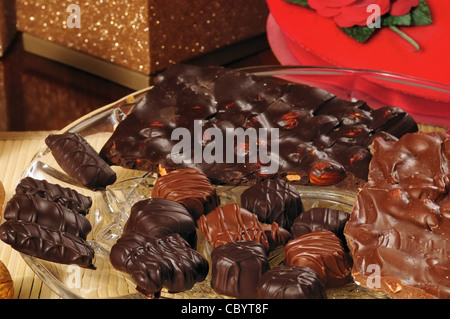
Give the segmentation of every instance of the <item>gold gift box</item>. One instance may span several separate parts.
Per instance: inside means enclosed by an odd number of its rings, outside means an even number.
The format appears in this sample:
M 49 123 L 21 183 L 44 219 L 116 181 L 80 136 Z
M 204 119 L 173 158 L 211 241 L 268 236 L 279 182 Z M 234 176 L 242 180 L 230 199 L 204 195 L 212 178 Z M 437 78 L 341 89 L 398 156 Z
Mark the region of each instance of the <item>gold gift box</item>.
M 15 22 L 16 24 L 15 15 L 15 2 L 10 0 L 0 0 L 0 57 L 3 56 L 16 33 L 16 29 Z
M 186 62 L 200 56 L 206 56 L 235 44 L 260 37 L 264 34 L 268 10 L 265 0 L 112 0 L 81 1 L 71 0 L 16 0 L 17 14 L 17 28 L 23 32 L 24 47 L 27 51 L 74 66 L 107 78 L 123 85 L 137 89 L 147 86 L 151 75 L 174 63 Z M 243 50 L 255 50 L 260 42 L 249 42 L 251 46 Z

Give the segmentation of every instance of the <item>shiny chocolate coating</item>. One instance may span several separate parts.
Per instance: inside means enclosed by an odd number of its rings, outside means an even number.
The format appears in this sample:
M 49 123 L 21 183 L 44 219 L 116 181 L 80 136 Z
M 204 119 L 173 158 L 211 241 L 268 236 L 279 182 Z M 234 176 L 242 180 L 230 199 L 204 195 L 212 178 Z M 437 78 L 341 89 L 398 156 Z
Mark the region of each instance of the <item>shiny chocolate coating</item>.
M 209 265 L 207 260 L 199 253 L 190 247 L 188 243 L 178 234 L 172 234 L 158 238 L 150 238 L 142 236 L 136 233 L 126 233 L 121 236 L 117 242 L 112 248 L 110 254 L 110 260 L 112 265 L 117 269 L 130 274 L 137 286 L 136 289 L 145 296 L 149 298 L 158 298 L 163 287 L 167 288 L 169 292 L 174 293 L 184 291 L 193 287 L 195 283 L 204 280 L 209 270 Z
M 22 253 L 45 260 L 58 263 L 79 265 L 81 267 L 95 269 L 93 263 L 94 255 L 94 251 L 89 245 L 87 241 L 79 237 L 66 232 L 40 225 L 36 223 L 32 223 L 13 219 L 5 222 L 0 226 L 0 239 L 7 244 L 11 245 L 12 248 Z
M 281 265 L 273 268 L 264 273 L 259 282 L 257 288 L 257 295 L 258 299 L 327 299 L 326 289 L 318 274 L 309 267 L 305 267 L 289 265 Z
M 241 206 L 244 208 L 257 215 L 259 220 L 264 223 L 270 223 L 275 222 L 282 227 L 289 231 L 294 220 L 304 210 L 302 201 L 297 189 L 288 182 L 279 178 L 267 179 L 248 188 L 241 194 Z
M 7 203 L 4 213 L 4 218 L 7 220 L 19 220 L 39 224 L 47 227 L 52 228 L 86 239 L 87 236 L 92 229 L 92 227 L 88 219 L 84 216 L 56 203 L 44 199 L 38 196 L 34 196 L 26 194 L 15 194 Z
M 295 219 L 291 228 L 291 232 L 293 239 L 316 230 L 328 230 L 332 232 L 342 240 L 345 246 L 345 238 L 343 233 L 345 225 L 351 215 L 341 210 L 319 207 L 314 207 L 302 213 Z
M 35 179 L 31 177 L 24 177 L 16 187 L 15 194 L 25 194 L 36 195 L 48 200 L 59 204 L 70 209 L 71 210 L 83 215 L 87 215 L 92 205 L 92 199 L 88 196 L 86 196 L 70 188 L 61 186 L 57 184 L 49 183 L 48 181 Z
M 116 174 L 111 168 L 99 155 L 95 150 L 81 135 L 69 132 L 61 134 L 50 134 L 45 140 L 59 166 L 70 176 L 76 180 L 82 185 L 91 189 L 102 189 L 116 181 Z
M 201 215 L 208 213 L 220 204 L 220 200 L 215 188 L 208 179 L 206 175 L 194 169 L 186 168 L 172 171 L 158 178 L 153 186 L 151 197 L 154 198 L 162 198 L 174 201 L 184 205 L 196 222 Z
M 375 111 L 362 101 L 349 102 L 321 89 L 270 77 L 257 76 L 243 71 L 214 67 L 204 67 L 176 64 L 155 77 L 154 86 L 126 118 L 118 125 L 110 139 L 105 144 L 99 153 L 108 163 L 134 169 L 157 172 L 160 166 L 167 170 L 189 167 L 204 172 L 214 184 L 250 184 L 261 179 L 276 176 L 295 176 L 298 184 L 332 185 L 341 182 L 349 175 L 366 181 L 370 159 L 370 144 L 375 136 L 384 136 L 390 139 L 395 139 L 408 132 L 418 131 L 417 125 L 413 118 L 405 112 L 395 107 L 387 106 Z M 278 172 L 273 174 L 264 173 L 261 162 L 251 161 L 248 153 L 243 164 L 237 161 L 210 162 L 193 160 L 196 140 L 200 141 L 202 154 L 211 141 L 194 133 L 194 120 L 201 120 L 203 131 L 207 128 L 218 129 L 224 137 L 227 129 L 275 129 L 279 131 L 279 155 L 271 158 L 278 166 Z M 185 128 L 191 136 L 191 162 L 175 163 L 171 157 L 172 148 L 179 142 L 171 137 L 175 128 Z M 234 148 L 234 154 L 226 154 L 235 159 L 239 148 L 246 149 L 245 144 Z M 274 146 L 270 138 L 267 142 L 267 148 Z M 229 150 L 224 142 L 223 154 Z
M 147 237 L 157 238 L 174 233 L 177 233 L 187 241 L 192 248 L 196 249 L 197 236 L 195 222 L 185 207 L 179 203 L 170 200 L 158 198 L 151 198 L 139 201 L 132 206 L 129 217 L 124 226 L 124 233 L 137 233 Z
M 343 230 L 354 261 L 352 276 L 363 286 L 385 292 L 396 298 L 450 298 L 450 270 L 449 263 L 450 239 L 450 135 L 443 133 L 418 133 L 408 134 L 396 141 L 388 142 L 377 138 L 372 146 L 373 156 L 368 182 L 358 195 L 349 220 Z M 372 280 L 375 271 L 379 274 L 378 281 Z
M 285 245 L 285 257 L 284 264 L 308 267 L 316 272 L 326 287 L 337 287 L 345 284 L 351 281 L 351 272 L 352 262 L 350 257 L 345 251 L 340 239 L 332 232 L 325 230 L 317 230 L 291 240 Z
M 230 242 L 246 240 L 259 242 L 264 246 L 267 251 L 284 244 L 290 239 L 290 233 L 276 223 L 269 224 L 261 223 L 257 218 L 256 214 L 252 213 L 236 204 L 226 204 L 228 205 L 218 207 L 207 215 L 202 215 L 197 223 L 198 227 L 208 241 L 214 248 Z
M 267 258 L 265 247 L 258 242 L 250 241 L 238 241 L 234 242 L 230 242 L 213 249 L 211 256 L 212 263 L 211 286 L 217 293 L 237 298 L 250 299 L 255 299 L 257 296 L 257 286 L 260 279 L 263 274 L 270 269 L 269 262 Z

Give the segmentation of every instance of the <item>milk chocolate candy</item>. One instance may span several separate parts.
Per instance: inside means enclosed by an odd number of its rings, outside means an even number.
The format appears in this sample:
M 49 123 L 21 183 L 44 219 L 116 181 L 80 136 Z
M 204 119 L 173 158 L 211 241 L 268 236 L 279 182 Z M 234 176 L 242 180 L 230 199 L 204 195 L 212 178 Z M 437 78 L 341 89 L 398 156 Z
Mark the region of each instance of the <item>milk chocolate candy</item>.
M 259 243 L 251 241 L 239 241 L 235 242 L 230 242 L 214 249 L 211 254 L 212 265 L 211 282 L 212 288 L 218 293 L 237 298 L 248 299 L 253 299 L 257 297 L 257 285 L 261 277 L 270 267 L 264 246 Z
M 279 227 L 277 223 L 267 224 L 259 222 L 257 216 L 236 204 L 229 204 L 227 205 L 218 207 L 207 215 L 202 215 L 198 221 L 197 225 L 208 241 L 213 247 L 218 247 L 226 243 L 231 242 L 244 240 L 251 241 L 255 241 L 261 243 L 265 248 L 268 251 L 287 242 L 290 237 L 290 233 L 286 230 Z
M 96 190 L 104 188 L 116 181 L 116 174 L 111 168 L 99 155 L 95 150 L 81 135 L 69 132 L 61 134 L 52 134 L 47 137 L 45 141 L 47 145 L 50 149 L 56 161 L 63 170 L 70 176 L 76 180 L 82 185 L 88 188 Z
M 257 215 L 259 220 L 264 223 L 270 223 L 275 222 L 282 227 L 289 231 L 294 220 L 304 210 L 302 201 L 298 192 L 297 189 L 286 181 L 278 178 L 273 179 L 268 179 L 252 186 L 245 190 L 241 195 L 241 206 L 244 208 Z
M 340 239 L 332 232 L 325 230 L 317 230 L 291 240 L 285 245 L 285 259 L 284 264 L 308 267 L 316 272 L 326 287 L 337 287 L 345 284 L 351 281 L 351 270 L 352 262 L 350 257 L 345 251 Z
M 92 205 L 92 199 L 88 196 L 82 194 L 73 189 L 67 187 L 63 187 L 57 184 L 50 183 L 45 180 L 40 180 L 30 177 L 24 177 L 17 186 L 15 192 L 17 194 L 25 194 L 36 195 L 48 200 L 59 204 L 83 215 L 87 215 Z
M 37 223 L 41 225 L 59 230 L 85 239 L 91 230 L 92 227 L 88 219 L 84 216 L 54 202 L 48 201 L 38 196 L 34 196 L 26 194 L 15 194 L 8 202 L 5 208 L 4 217 L 7 220 L 19 220 L 33 223 Z
M 349 220 L 343 230 L 354 261 L 352 272 L 356 282 L 363 286 L 386 293 L 395 298 L 450 298 L 449 236 L 450 232 L 450 135 L 443 133 L 426 133 L 421 132 L 406 135 L 397 141 L 386 141 L 376 138 L 372 147 L 373 157 L 369 174 L 369 180 L 358 195 Z M 375 272 L 378 276 L 377 281 L 373 279 Z
M 184 205 L 196 222 L 201 215 L 208 213 L 220 204 L 220 200 L 214 187 L 206 176 L 206 175 L 194 169 L 188 169 L 181 169 L 169 172 L 165 175 L 159 177 L 154 184 L 151 197 L 154 198 L 162 198 L 174 201 Z
M 358 182 L 366 181 L 371 156 L 369 142 L 376 136 L 391 136 L 396 139 L 406 133 L 418 131 L 417 124 L 411 116 L 396 107 L 387 106 L 375 111 L 363 101 L 347 101 L 318 88 L 264 76 L 258 76 L 241 71 L 216 67 L 202 67 L 178 64 L 170 67 L 155 77 L 154 86 L 137 106 L 117 127 L 113 134 L 100 151 L 101 155 L 108 163 L 134 169 L 157 172 L 161 166 L 168 171 L 188 167 L 204 172 L 213 184 L 241 185 L 254 183 L 268 177 L 288 177 L 301 184 L 332 185 L 340 183 L 353 185 Z M 257 130 L 256 142 L 241 141 L 229 146 L 225 140 L 227 130 L 235 132 L 251 129 Z M 223 137 L 224 143 L 215 140 L 215 155 L 222 154 L 223 158 L 211 161 L 202 158 L 212 148 L 210 137 L 206 132 L 210 127 Z M 184 129 L 190 142 L 185 148 L 182 161 L 177 160 L 171 155 L 178 154 L 179 148 L 174 147 L 181 139 L 175 129 Z M 254 160 L 251 155 L 252 146 L 258 147 L 260 152 L 266 150 L 271 162 L 267 163 L 260 158 Z M 262 167 L 270 165 L 279 169 L 268 172 Z M 266 130 L 271 138 L 266 138 L 260 133 L 260 129 Z M 271 154 L 270 150 L 276 150 L 276 145 L 280 146 L 278 154 Z M 201 122 L 200 131 L 194 124 L 195 120 Z M 238 154 L 243 154 L 243 161 L 237 161 Z M 193 157 L 203 155 L 200 161 Z
M 195 249 L 197 241 L 196 229 L 194 220 L 185 207 L 181 204 L 170 200 L 158 198 L 151 198 L 139 201 L 132 206 L 129 218 L 126 222 L 124 228 L 124 233 L 137 233 L 147 237 L 157 238 L 174 233 L 178 233 L 188 242 L 191 247 Z
M 306 267 L 287 265 L 281 265 L 273 268 L 264 273 L 258 282 L 257 291 L 257 297 L 260 299 L 327 299 L 326 289 L 318 274 L 310 268 Z
M 81 267 L 92 269 L 97 268 L 93 265 L 94 251 L 84 239 L 66 232 L 40 225 L 36 223 L 32 223 L 13 219 L 5 222 L 0 226 L 0 239 L 14 249 L 25 254 L 49 261 L 58 263 L 79 265 Z
M 193 287 L 195 283 L 204 280 L 209 270 L 209 265 L 206 259 L 199 253 L 191 248 L 187 242 L 178 234 L 172 234 L 159 238 L 147 238 L 135 233 L 126 233 L 120 237 L 116 244 L 111 248 L 110 259 L 111 263 L 116 269 L 130 274 L 137 286 L 136 289 L 145 296 L 149 298 L 158 298 L 163 287 L 172 293 L 184 291 Z

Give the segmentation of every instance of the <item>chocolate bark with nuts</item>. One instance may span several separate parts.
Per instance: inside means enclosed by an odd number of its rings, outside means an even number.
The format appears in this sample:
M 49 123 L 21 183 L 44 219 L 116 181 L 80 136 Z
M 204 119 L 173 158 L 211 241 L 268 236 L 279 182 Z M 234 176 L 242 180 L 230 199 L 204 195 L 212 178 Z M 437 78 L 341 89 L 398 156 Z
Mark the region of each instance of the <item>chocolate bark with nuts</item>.
M 450 229 L 450 135 L 443 133 L 419 133 L 405 135 L 397 141 L 387 142 L 382 139 L 376 139 L 372 147 L 373 155 L 368 182 L 358 195 L 350 218 L 345 227 L 344 231 L 354 262 L 352 274 L 357 282 L 364 286 L 387 293 L 396 298 L 450 298 L 450 272 L 449 261 L 450 243 L 449 239 Z M 379 275 L 378 280 L 373 280 L 375 271 Z
M 333 185 L 350 179 L 350 186 L 357 187 L 356 183 L 366 181 L 371 157 L 370 144 L 374 137 L 383 136 L 388 139 L 396 139 L 406 133 L 418 131 L 416 121 L 405 112 L 395 107 L 387 106 L 375 111 L 363 101 L 349 102 L 320 89 L 271 77 L 261 77 L 241 71 L 215 67 L 202 67 L 186 65 L 174 65 L 154 78 L 154 86 L 128 116 L 119 124 L 111 137 L 102 148 L 101 155 L 108 163 L 134 169 L 157 172 L 161 166 L 167 170 L 191 167 L 203 172 L 215 184 L 250 184 L 260 179 L 275 175 L 289 178 L 300 184 Z M 214 128 L 226 135 L 226 130 L 249 129 L 279 129 L 279 156 L 270 157 L 279 168 L 276 174 L 267 174 L 262 169 L 263 163 L 250 160 L 248 142 L 234 146 L 233 162 L 199 162 L 194 160 L 195 142 L 200 142 L 200 152 L 212 142 L 196 135 L 193 128 L 195 120 L 201 120 L 204 128 Z M 175 128 L 185 128 L 191 135 L 190 162 L 175 163 L 172 157 L 172 147 L 179 142 L 171 137 Z M 262 141 L 259 135 L 257 144 L 271 150 L 274 145 L 270 141 Z M 245 151 L 245 160 L 242 164 L 237 159 L 237 151 Z M 226 153 L 225 147 L 217 152 Z

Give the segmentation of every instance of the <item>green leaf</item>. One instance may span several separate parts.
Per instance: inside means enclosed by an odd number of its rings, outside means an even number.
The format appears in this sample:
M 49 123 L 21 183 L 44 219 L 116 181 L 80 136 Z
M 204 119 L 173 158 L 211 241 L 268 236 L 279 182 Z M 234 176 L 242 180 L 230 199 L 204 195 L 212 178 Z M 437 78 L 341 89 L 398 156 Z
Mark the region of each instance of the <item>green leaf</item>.
M 397 25 L 402 26 L 410 26 L 412 23 L 412 18 L 410 12 L 406 14 L 401 16 L 384 15 L 381 20 L 381 24 L 383 27 L 388 26 L 393 26 Z
M 340 28 L 344 33 L 351 37 L 359 42 L 363 43 L 367 41 L 370 37 L 377 29 L 378 28 L 370 28 L 366 26 L 352 26 L 354 27 L 346 28 Z
M 425 0 L 420 0 L 419 6 L 415 8 L 410 12 L 412 20 L 412 25 L 419 26 L 428 25 L 432 23 L 432 20 L 430 10 Z
M 309 9 L 308 0 L 284 0 L 284 1 L 299 5 L 304 7 L 308 7 Z

